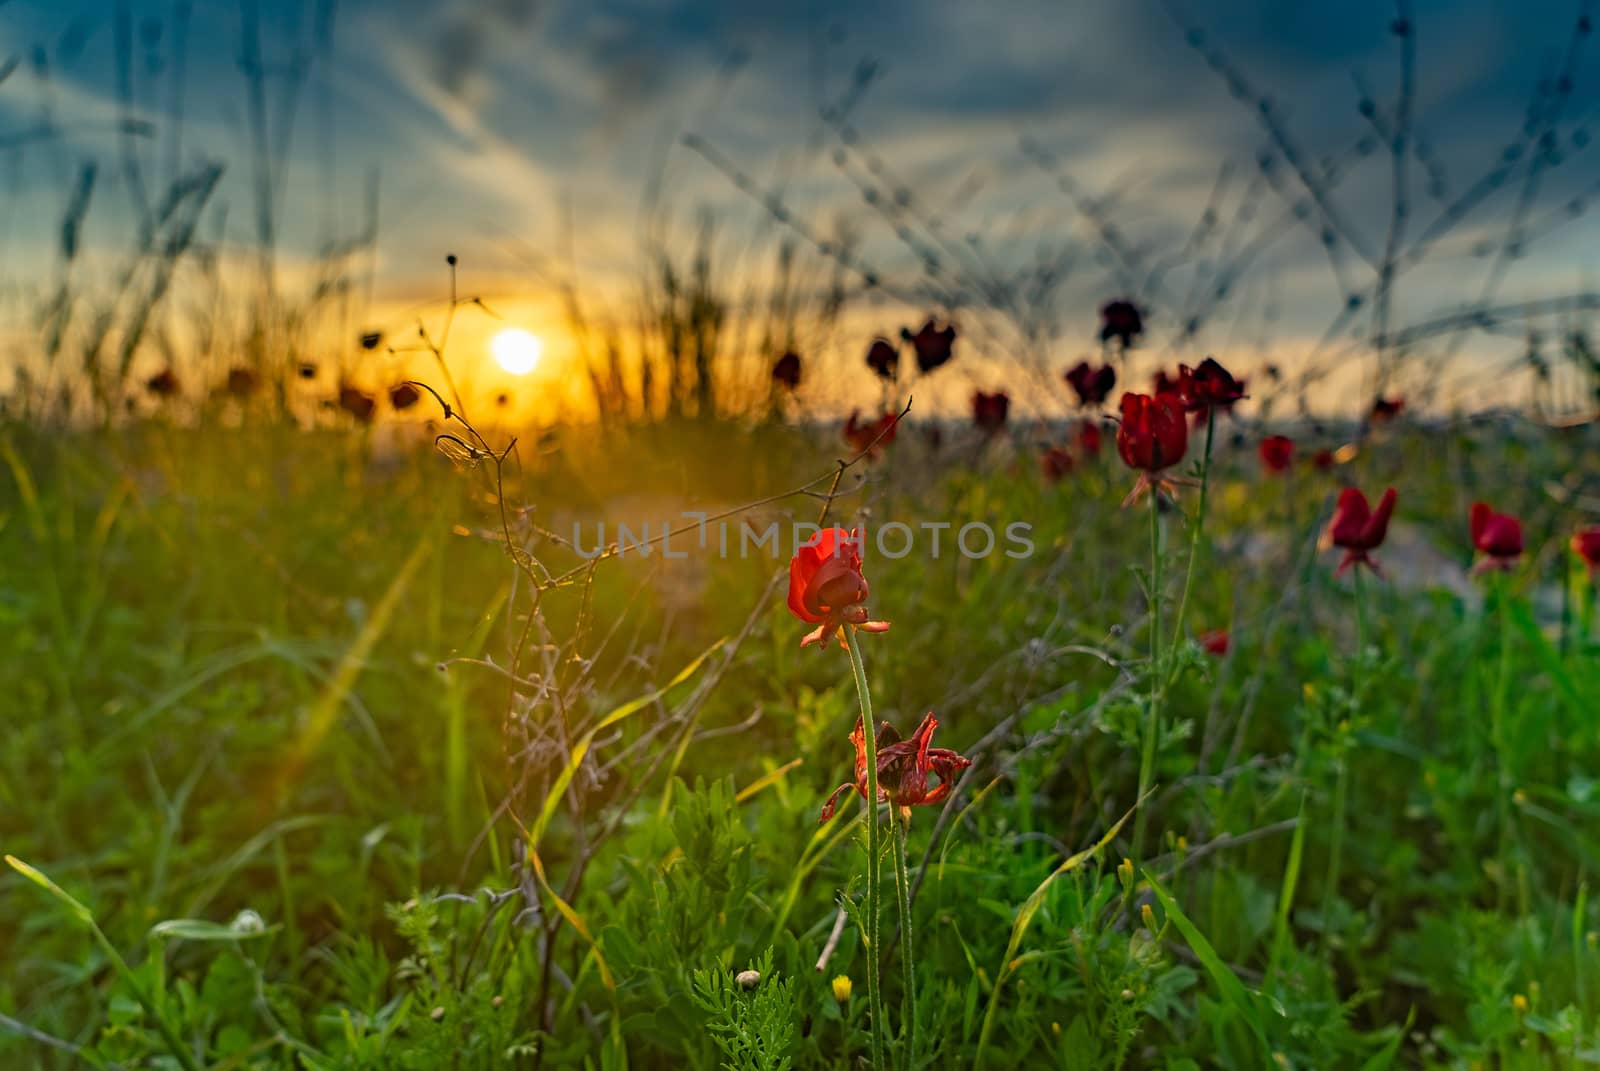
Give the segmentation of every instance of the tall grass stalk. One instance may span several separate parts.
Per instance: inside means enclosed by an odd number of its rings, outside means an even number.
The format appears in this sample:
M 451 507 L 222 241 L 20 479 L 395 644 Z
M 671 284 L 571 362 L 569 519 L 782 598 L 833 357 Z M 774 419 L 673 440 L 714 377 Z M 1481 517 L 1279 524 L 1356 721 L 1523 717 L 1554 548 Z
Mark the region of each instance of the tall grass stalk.
M 907 867 L 907 859 L 910 823 L 910 809 L 902 807 L 893 813 L 892 821 L 896 832 L 894 855 L 898 905 L 900 920 L 900 946 L 898 951 L 903 973 L 903 1024 L 904 1038 L 903 1065 L 907 1071 L 912 1071 L 916 1066 L 916 1018 L 915 965 L 913 948 L 911 887 Z
M 883 1067 L 882 1016 L 879 969 L 881 950 L 879 934 L 879 883 L 881 854 L 879 841 L 876 727 L 867 678 L 854 629 L 846 625 L 843 630 L 856 684 L 865 749 L 867 788 L 866 814 L 868 858 L 867 866 L 865 939 L 867 946 L 867 971 L 872 1067 L 877 1071 Z

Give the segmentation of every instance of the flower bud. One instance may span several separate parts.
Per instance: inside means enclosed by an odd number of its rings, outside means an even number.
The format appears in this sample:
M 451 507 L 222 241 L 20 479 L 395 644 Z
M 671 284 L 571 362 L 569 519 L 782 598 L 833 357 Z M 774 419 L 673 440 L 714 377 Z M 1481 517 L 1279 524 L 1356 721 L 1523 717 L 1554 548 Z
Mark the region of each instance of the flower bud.
M 852 981 L 848 975 L 838 975 L 832 981 L 831 986 L 834 997 L 839 1003 L 847 1003 L 852 993 Z

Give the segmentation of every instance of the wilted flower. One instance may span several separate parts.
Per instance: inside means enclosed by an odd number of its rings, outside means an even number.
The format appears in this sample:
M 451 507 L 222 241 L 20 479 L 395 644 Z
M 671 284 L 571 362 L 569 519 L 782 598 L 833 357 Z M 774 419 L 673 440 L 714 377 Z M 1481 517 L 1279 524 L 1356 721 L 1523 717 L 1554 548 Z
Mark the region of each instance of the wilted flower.
M 1470 532 L 1475 549 L 1483 556 L 1472 571 L 1478 573 L 1496 569 L 1508 571 L 1516 565 L 1524 549 L 1522 529 L 1519 521 L 1510 515 L 1497 513 L 1484 502 L 1475 502 L 1470 509 Z
M 870 621 L 865 604 L 869 588 L 863 574 L 859 531 L 832 527 L 819 532 L 799 548 L 791 561 L 788 606 L 799 620 L 818 626 L 801 640 L 802 647 L 836 638 L 844 645 L 843 629 L 846 625 L 872 632 L 888 631 L 888 622 Z
M 1397 497 L 1392 487 L 1385 491 L 1375 511 L 1371 509 L 1365 495 L 1358 489 L 1348 486 L 1341 493 L 1329 526 L 1321 542 L 1323 549 L 1334 546 L 1344 549 L 1346 553 L 1335 571 L 1336 577 L 1352 566 L 1365 565 L 1381 577 L 1382 571 L 1369 554 L 1384 542 Z
M 846 441 L 857 454 L 867 451 L 869 458 L 876 458 L 881 448 L 894 441 L 897 430 L 898 415 L 886 412 L 871 422 L 859 421 L 859 411 L 853 410 L 846 422 L 842 433 Z
M 1116 370 L 1108 363 L 1095 368 L 1086 361 L 1081 361 L 1063 375 L 1065 379 L 1075 392 L 1081 408 L 1102 405 L 1116 384 Z
M 947 363 L 953 355 L 953 343 L 956 337 L 956 328 L 948 324 L 943 328 L 938 328 L 935 319 L 929 318 L 915 335 L 907 328 L 902 328 L 901 337 L 912 344 L 920 373 L 927 373 Z
M 1131 347 L 1136 339 L 1143 333 L 1142 315 L 1138 307 L 1127 299 L 1118 299 L 1105 303 L 1100 310 L 1101 323 L 1100 338 L 1103 343 L 1115 338 L 1119 340 L 1123 348 Z
M 1597 570 L 1600 570 L 1600 526 L 1577 530 L 1573 536 L 1570 544 L 1573 551 L 1585 562 L 1592 578 L 1596 576 Z
M 1293 465 L 1294 444 L 1292 439 L 1281 435 L 1275 435 L 1264 438 L 1259 445 L 1258 450 L 1261 463 L 1269 473 L 1280 474 L 1288 472 Z
M 897 377 L 899 358 L 899 349 L 886 338 L 878 337 L 870 345 L 865 358 L 867 366 L 879 377 L 891 381 Z
M 979 390 L 973 394 L 971 401 L 974 425 L 987 434 L 994 434 L 1005 426 L 1009 409 L 1009 396 L 1003 392 L 986 393 Z
M 417 387 L 408 382 L 401 382 L 391 387 L 389 391 L 390 403 L 395 410 L 402 411 L 410 408 L 420 400 L 420 392 Z
M 1138 481 L 1123 503 L 1125 508 L 1151 489 L 1171 488 L 1171 482 L 1160 477 L 1161 472 L 1182 460 L 1187 446 L 1187 424 L 1182 401 L 1174 394 L 1151 395 L 1124 393 L 1120 405 L 1122 419 L 1117 435 L 1118 451 L 1125 463 L 1141 472 Z
M 791 391 L 796 390 L 801 381 L 801 359 L 798 353 L 791 351 L 783 354 L 774 364 L 771 372 L 772 380 L 776 383 Z
M 1061 446 L 1051 446 L 1040 455 L 1040 465 L 1041 473 L 1047 481 L 1053 483 L 1058 482 L 1074 468 L 1074 461 L 1070 452 Z
M 956 775 L 971 765 L 971 760 L 949 749 L 930 747 L 931 737 L 939 722 L 931 712 L 926 714 L 911 738 L 903 741 L 888 723 L 881 723 L 876 736 L 878 800 L 903 807 L 936 804 L 946 799 L 953 790 Z M 850 737 L 856 751 L 855 780 L 840 785 L 827 800 L 819 818 L 819 825 L 833 817 L 839 798 L 854 787 L 863 800 L 867 799 L 867 765 L 863 725 L 859 717 Z M 927 780 L 931 773 L 939 779 L 931 788 Z

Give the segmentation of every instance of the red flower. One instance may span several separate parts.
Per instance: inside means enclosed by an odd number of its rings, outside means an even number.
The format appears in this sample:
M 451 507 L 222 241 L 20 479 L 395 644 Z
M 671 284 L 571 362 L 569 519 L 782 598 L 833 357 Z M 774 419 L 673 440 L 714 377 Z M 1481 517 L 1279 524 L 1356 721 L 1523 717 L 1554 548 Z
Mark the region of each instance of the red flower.
M 1101 322 L 1100 339 L 1103 343 L 1115 338 L 1119 340 L 1123 348 L 1131 347 L 1137 337 L 1143 333 L 1142 315 L 1138 307 L 1126 299 L 1117 299 L 1104 304 L 1100 310 Z
M 410 408 L 418 402 L 421 396 L 419 389 L 409 382 L 401 382 L 391 387 L 389 391 L 390 403 L 395 410 L 402 411 Z
M 862 573 L 859 530 L 848 531 L 834 526 L 819 532 L 799 548 L 791 561 L 788 606 L 798 619 L 818 626 L 801 640 L 802 648 L 835 637 L 844 645 L 843 628 L 847 625 L 873 632 L 888 631 L 889 623 L 870 621 L 865 602 L 868 595 L 868 585 Z
M 973 422 L 978 428 L 988 434 L 994 434 L 1005 426 L 1009 409 L 1009 397 L 1003 392 L 986 393 L 979 390 L 972 395 Z
M 337 405 L 361 423 L 368 423 L 372 420 L 375 409 L 374 399 L 369 395 L 352 386 L 342 385 L 339 391 Z
M 898 348 L 886 338 L 879 337 L 874 339 L 867 352 L 865 360 L 869 368 L 881 379 L 892 380 L 897 377 L 899 354 Z
M 1159 369 L 1153 378 L 1153 394 L 1172 394 L 1177 395 L 1181 394 L 1181 373 L 1183 366 L 1180 365 L 1180 374 L 1176 376 L 1169 374 L 1166 369 Z
M 1041 472 L 1046 480 L 1051 483 L 1059 482 L 1064 476 L 1071 472 L 1074 466 L 1074 459 L 1068 450 L 1059 446 L 1050 446 L 1040 457 Z
M 1333 451 L 1326 448 L 1316 450 L 1311 460 L 1314 467 L 1320 471 L 1328 471 L 1334 467 L 1336 459 Z
M 1586 563 L 1592 579 L 1600 568 L 1600 526 L 1577 530 L 1574 534 L 1570 543 L 1572 550 Z
M 164 369 L 147 379 L 145 385 L 147 391 L 151 394 L 161 398 L 169 398 L 178 394 L 181 388 L 180 382 L 171 368 Z
M 1228 653 L 1230 642 L 1230 632 L 1226 629 L 1213 629 L 1199 636 L 1199 643 L 1204 651 L 1215 656 L 1222 657 Z
M 902 338 L 912 343 L 919 371 L 927 373 L 947 363 L 953 355 L 953 343 L 956 337 L 956 331 L 953 325 L 947 325 L 942 329 L 938 328 L 934 319 L 930 317 L 916 334 L 912 334 L 908 328 L 902 328 L 901 333 Z
M 226 382 L 226 390 L 232 396 L 238 398 L 247 397 L 255 391 L 258 382 L 256 374 L 252 369 L 242 366 L 237 366 L 229 370 Z
M 971 760 L 949 749 L 930 747 L 930 740 L 939 722 L 931 712 L 926 714 L 911 738 L 903 741 L 887 722 L 880 723 L 876 737 L 877 759 L 878 800 L 902 807 L 933 805 L 943 801 L 953 792 L 956 775 L 972 765 Z M 867 799 L 865 735 L 860 717 L 849 736 L 856 752 L 854 780 L 840 785 L 830 796 L 822 808 L 818 824 L 825 823 L 834 816 L 839 798 L 853 788 L 863 800 Z M 931 772 L 939 782 L 930 788 L 927 781 Z
M 853 410 L 844 427 L 843 434 L 846 441 L 857 453 L 867 452 L 869 458 L 877 458 L 880 449 L 893 441 L 897 431 L 898 415 L 886 412 L 872 422 L 859 422 L 859 411 Z
M 1080 407 L 1097 406 L 1103 404 L 1116 384 L 1116 372 L 1109 363 L 1096 368 L 1092 366 L 1086 361 L 1081 361 L 1063 375 L 1078 397 Z
M 1123 503 L 1125 508 L 1154 487 L 1171 489 L 1171 481 L 1160 479 L 1157 474 L 1182 460 L 1187 447 L 1187 424 L 1181 399 L 1171 394 L 1147 395 L 1124 392 L 1120 404 L 1122 420 L 1117 435 L 1118 451 L 1125 463 L 1141 472 L 1138 482 Z
M 1274 474 L 1281 474 L 1289 471 L 1293 465 L 1294 444 L 1292 439 L 1281 435 L 1274 435 L 1263 439 L 1259 445 L 1258 450 L 1261 463 L 1268 472 Z
M 1085 419 L 1080 423 L 1077 435 L 1077 444 L 1082 451 L 1090 455 L 1097 455 L 1101 449 L 1102 441 L 1102 433 L 1099 423 L 1093 420 Z
M 1404 398 L 1400 396 L 1395 396 L 1391 398 L 1381 396 L 1375 399 L 1369 414 L 1369 420 L 1373 423 L 1387 423 L 1396 417 L 1404 410 L 1406 403 Z
M 1381 577 L 1383 572 L 1369 554 L 1384 542 L 1397 497 L 1392 487 L 1385 491 L 1375 511 L 1371 509 L 1364 494 L 1357 488 L 1347 487 L 1341 493 L 1328 528 L 1321 541 L 1322 549 L 1337 546 L 1347 551 L 1335 572 L 1336 577 L 1352 566 L 1365 565 Z
M 774 364 L 771 371 L 772 380 L 776 383 L 791 391 L 796 390 L 801 381 L 801 359 L 798 353 L 790 351 L 783 354 Z
M 1493 569 L 1510 570 L 1515 566 L 1524 549 L 1523 538 L 1520 522 L 1510 515 L 1496 513 L 1484 502 L 1475 502 L 1470 509 L 1470 531 L 1474 547 L 1484 556 L 1472 571 L 1478 573 Z
M 1185 365 L 1180 365 L 1178 390 L 1188 410 L 1205 416 L 1213 407 L 1228 410 L 1238 401 L 1246 397 L 1244 381 L 1235 379 L 1228 370 L 1212 357 L 1207 357 L 1198 368 L 1192 369 Z

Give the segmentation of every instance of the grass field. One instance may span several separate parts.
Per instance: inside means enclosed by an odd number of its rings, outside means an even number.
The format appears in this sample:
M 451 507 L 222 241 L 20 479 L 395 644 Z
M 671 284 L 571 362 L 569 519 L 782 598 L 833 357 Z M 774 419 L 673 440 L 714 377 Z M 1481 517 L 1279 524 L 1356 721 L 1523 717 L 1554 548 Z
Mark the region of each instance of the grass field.
M 848 1067 L 872 1057 L 894 1067 L 1546 1068 L 1600 1063 L 1600 917 L 1589 888 L 1600 859 L 1600 676 L 1592 584 L 1567 541 L 1596 515 L 1596 430 L 1399 420 L 1359 436 L 1304 431 L 1289 475 L 1263 473 L 1251 426 L 1220 418 L 1201 531 L 1199 487 L 1182 487 L 1174 510 L 1119 505 L 1134 479 L 1110 445 L 1053 483 L 1039 475 L 1040 434 L 948 428 L 936 450 L 914 422 L 879 459 L 840 468 L 832 435 L 775 425 L 665 424 L 619 431 L 574 430 L 507 460 L 498 498 L 493 459 L 455 467 L 427 447 L 375 449 L 368 434 L 139 424 L 103 434 L 0 430 L 1 849 L 16 860 L 0 879 L 0 1065 L 213 1068 Z M 693 542 L 591 562 L 560 543 L 594 541 L 597 523 L 678 521 L 683 510 L 714 514 L 806 485 L 726 523 L 908 524 L 913 554 L 866 553 L 871 611 L 890 631 L 853 633 L 875 715 L 907 736 L 926 710 L 940 719 L 935 743 L 972 759 L 947 802 L 912 809 L 903 855 L 896 807 L 874 824 L 884 865 L 870 888 L 864 809 L 854 792 L 819 826 L 823 798 L 851 774 L 858 693 L 846 652 L 799 648 L 809 628 L 783 605 L 790 547 L 741 555 Z M 1379 578 L 1316 548 L 1343 485 L 1399 491 Z M 1512 571 L 1473 576 L 1467 507 L 1479 498 L 1522 519 L 1528 549 Z M 953 535 L 973 523 L 1029 525 L 1032 554 L 961 554 Z M 881 1009 L 873 1022 L 866 930 L 876 893 Z M 1347 440 L 1360 443 L 1325 470 L 1304 459 Z M 923 523 L 952 524 L 934 557 Z

